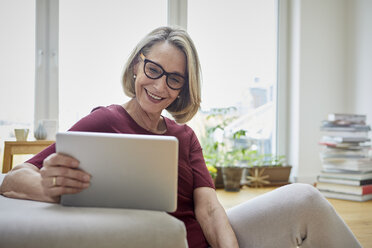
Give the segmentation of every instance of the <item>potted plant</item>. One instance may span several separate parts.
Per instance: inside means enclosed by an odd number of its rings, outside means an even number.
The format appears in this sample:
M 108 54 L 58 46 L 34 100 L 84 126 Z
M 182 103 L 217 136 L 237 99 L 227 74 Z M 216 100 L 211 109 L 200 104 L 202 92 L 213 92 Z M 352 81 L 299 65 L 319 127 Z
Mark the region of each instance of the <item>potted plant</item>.
M 248 149 L 235 145 L 236 141 L 242 137 L 245 136 L 246 132 L 245 130 L 239 130 L 234 132 L 231 138 L 234 144 L 229 146 L 231 147 L 222 151 L 223 157 L 223 163 L 222 172 L 224 187 L 225 190 L 228 191 L 236 192 L 240 191 L 243 172 L 246 167 L 245 159 Z M 224 148 L 227 144 L 223 143 L 220 146 Z
M 240 191 L 241 185 L 241 181 L 243 173 L 244 168 L 245 168 L 243 163 L 242 162 L 243 155 L 244 153 L 244 149 L 240 148 L 233 148 L 233 149 L 226 152 L 225 151 L 224 158 L 224 163 L 222 168 L 222 172 L 224 188 L 227 191 L 237 192 Z
M 264 155 L 259 155 L 254 158 L 248 169 L 249 176 L 247 177 L 248 181 L 248 186 L 254 187 L 271 186 L 281 186 L 289 183 L 289 178 L 292 167 L 285 163 L 286 159 L 284 155 L 262 154 Z
M 226 127 L 231 123 L 238 118 L 235 107 L 231 107 L 227 108 L 220 108 L 212 109 L 206 117 L 205 134 L 201 141 L 204 156 L 207 166 L 214 166 L 217 170 L 217 175 L 215 183 L 216 188 L 224 188 L 228 191 L 239 191 L 242 185 L 241 184 L 243 172 L 245 167 L 243 162 L 245 153 L 247 149 L 236 144 L 238 140 L 245 136 L 246 131 L 241 129 L 229 135 L 226 135 Z M 216 137 L 219 133 L 220 137 Z
M 221 167 L 220 165 L 222 160 L 221 154 L 218 151 L 219 146 L 219 142 L 214 141 L 210 136 L 208 136 L 202 140 L 203 154 L 207 167 L 211 175 L 214 182 L 216 188 L 223 188 L 223 181 Z
M 223 151 L 225 146 L 224 142 L 220 140 L 220 141 L 215 137 L 217 132 L 223 132 L 226 126 L 233 121 L 236 117 L 228 114 L 235 110 L 234 106 L 229 108 L 216 108 L 211 110 L 206 117 L 206 121 L 205 130 L 204 134 L 201 139 L 201 145 L 203 149 L 203 153 L 205 161 L 208 166 L 214 166 L 217 170 L 217 175 L 215 181 L 215 188 L 224 188 L 223 178 L 222 173 L 222 166 L 224 165 L 225 155 Z

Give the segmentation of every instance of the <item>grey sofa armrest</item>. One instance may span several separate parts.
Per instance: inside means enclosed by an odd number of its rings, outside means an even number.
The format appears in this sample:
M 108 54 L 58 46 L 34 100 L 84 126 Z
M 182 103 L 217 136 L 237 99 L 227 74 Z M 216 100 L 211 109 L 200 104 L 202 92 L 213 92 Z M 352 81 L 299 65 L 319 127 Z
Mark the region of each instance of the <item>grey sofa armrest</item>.
M 53 204 L 33 201 L 13 199 L 0 196 L 0 247 L 77 247 L 81 248 L 86 247 L 129 247 L 133 248 L 152 247 L 187 247 L 186 234 L 184 223 L 164 212 L 122 209 L 96 208 L 85 208 L 65 207 L 58 204 Z M 1 185 L 2 178 L 0 178 Z

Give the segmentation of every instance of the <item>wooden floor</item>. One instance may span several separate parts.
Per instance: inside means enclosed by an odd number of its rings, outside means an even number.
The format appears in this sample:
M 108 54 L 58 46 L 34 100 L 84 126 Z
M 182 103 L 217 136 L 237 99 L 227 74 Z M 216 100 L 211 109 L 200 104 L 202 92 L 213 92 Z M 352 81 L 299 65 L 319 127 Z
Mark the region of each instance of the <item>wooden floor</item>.
M 328 199 L 335 209 L 348 225 L 364 248 L 372 248 L 372 201 L 364 202 L 357 202 L 340 200 L 332 199 Z M 224 208 L 227 209 L 260 195 L 275 189 L 276 188 L 260 188 L 256 189 L 246 187 L 248 188 L 243 188 L 240 192 L 236 193 L 231 192 L 227 192 L 222 189 L 217 189 L 217 194 L 220 201 Z

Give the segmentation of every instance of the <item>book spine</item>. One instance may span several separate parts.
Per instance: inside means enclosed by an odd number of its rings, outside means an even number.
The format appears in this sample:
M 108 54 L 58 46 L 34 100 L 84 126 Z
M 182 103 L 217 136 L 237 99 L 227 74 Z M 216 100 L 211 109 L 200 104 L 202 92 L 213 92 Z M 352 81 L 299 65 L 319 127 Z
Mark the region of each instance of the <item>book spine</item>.
M 348 194 L 363 195 L 372 194 L 372 184 L 368 185 L 360 186 L 349 185 L 341 184 L 326 182 L 320 182 L 315 186 L 320 190 L 322 190 L 332 192 L 343 193 Z
M 352 114 L 347 114 L 333 113 L 328 115 L 328 120 L 331 121 L 347 121 L 355 123 L 364 123 L 366 120 L 366 115 Z
M 339 137 L 351 137 L 364 138 L 368 138 L 368 131 L 345 131 L 329 130 L 325 131 L 321 130 L 322 131 L 324 136 Z
M 328 169 L 332 169 L 345 170 L 355 172 L 370 172 L 372 169 L 372 167 L 368 166 L 364 167 L 353 165 L 345 165 L 337 164 L 337 165 L 329 163 L 324 163 L 323 161 L 323 169 L 328 170 Z
M 320 174 L 319 173 L 319 177 L 328 178 L 343 179 L 350 180 L 363 181 L 367 181 L 371 180 L 372 182 L 372 173 L 351 173 L 348 171 L 343 170 L 341 171 L 328 171 L 322 170 Z
M 320 190 L 320 191 L 325 197 L 330 198 L 340 199 L 345 200 L 358 201 L 362 202 L 363 201 L 371 200 L 372 198 L 372 194 L 362 196 L 347 194 L 341 193 L 331 192 Z
M 367 185 L 361 186 L 362 188 L 362 195 L 372 194 L 372 183 L 371 185 Z
M 337 179 L 333 178 L 326 178 L 319 176 L 318 178 L 318 182 L 333 183 L 338 184 L 351 185 L 355 186 L 359 186 L 361 185 L 360 181 L 354 180 Z
M 322 142 L 329 142 L 334 143 L 332 142 L 339 143 L 356 142 L 358 142 L 357 143 L 370 141 L 370 139 L 365 137 L 350 137 L 332 136 L 323 136 L 322 138 Z
M 331 131 L 350 132 L 367 132 L 371 130 L 371 127 L 368 125 L 355 125 L 357 124 L 349 125 L 339 125 L 332 123 L 327 122 L 323 122 L 320 129 L 322 131 Z

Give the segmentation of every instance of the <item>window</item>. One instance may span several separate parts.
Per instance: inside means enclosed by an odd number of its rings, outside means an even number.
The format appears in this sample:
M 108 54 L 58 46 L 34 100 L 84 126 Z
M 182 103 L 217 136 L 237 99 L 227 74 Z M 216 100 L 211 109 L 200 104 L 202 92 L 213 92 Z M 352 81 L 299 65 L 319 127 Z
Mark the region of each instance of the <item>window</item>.
M 188 30 L 194 41 L 198 50 L 202 66 L 203 79 L 201 115 L 207 115 L 215 108 L 235 107 L 238 118 L 228 125 L 224 135 L 242 129 L 247 131 L 246 145 L 256 150 L 260 153 L 276 153 L 275 137 L 276 133 L 276 106 L 277 72 L 277 19 L 278 13 L 276 0 L 236 0 L 232 1 L 220 0 L 210 1 L 206 0 L 188 1 Z
M 129 99 L 124 95 L 121 84 L 122 71 L 127 58 L 139 39 L 154 28 L 168 23 L 186 25 L 196 45 L 201 59 L 203 78 L 201 115 L 205 115 L 215 108 L 235 107 L 239 116 L 228 128 L 231 132 L 242 128 L 248 130 L 248 145 L 266 153 L 276 153 L 277 71 L 277 0 L 188 0 L 178 1 L 156 0 L 152 1 L 144 0 L 133 1 L 127 0 L 59 0 L 59 45 L 58 58 L 54 62 L 59 72 L 58 93 L 49 100 L 60 110 L 52 116 L 59 116 L 59 130 L 63 132 L 97 106 L 124 103 Z M 0 112 L 0 150 L 4 140 L 14 139 L 13 129 L 17 127 L 30 128 L 29 138 L 33 139 L 34 105 L 39 112 L 42 103 L 35 102 L 35 10 L 41 3 L 37 1 L 23 0 L 4 1 L 0 0 L 0 30 L 4 35 L 0 37 L 0 90 L 7 93 L 0 98 L 0 105 L 8 110 Z M 48 94 L 47 91 L 36 89 L 38 93 Z M 189 124 L 198 131 L 193 122 Z
M 25 0 L 6 1 L 2 0 L 0 2 L 0 93 L 1 91 L 0 104 L 1 108 L 0 115 L 0 151 L 3 151 L 4 140 L 15 140 L 14 135 L 14 128 L 33 128 L 34 110 L 34 90 L 35 68 L 35 1 Z M 31 129 L 28 137 L 32 136 L 33 131 Z M 0 161 L 2 165 L 3 156 L 1 154 Z
M 59 130 L 65 131 L 81 118 L 89 113 L 94 107 L 110 105 L 114 103 L 121 104 L 128 100 L 122 89 L 121 82 L 122 71 L 127 58 L 132 50 L 140 39 L 153 29 L 167 24 L 167 0 L 161 0 L 150 1 L 144 0 L 133 1 L 113 0 L 64 0 L 59 2 L 60 15 L 59 26 L 59 97 L 60 101 L 59 108 Z

